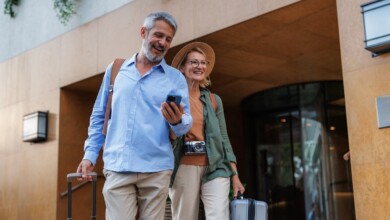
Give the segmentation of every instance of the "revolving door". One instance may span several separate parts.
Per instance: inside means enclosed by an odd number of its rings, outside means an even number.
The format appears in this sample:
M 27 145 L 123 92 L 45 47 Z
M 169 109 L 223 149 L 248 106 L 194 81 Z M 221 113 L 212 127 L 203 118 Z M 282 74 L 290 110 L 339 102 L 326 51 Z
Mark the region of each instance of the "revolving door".
M 250 97 L 244 101 L 243 106 L 249 143 L 247 148 L 252 155 L 252 172 L 256 174 L 248 186 L 248 192 L 254 198 L 266 201 L 269 206 L 269 220 L 315 220 L 330 219 L 351 220 L 355 219 L 354 214 L 352 182 L 349 161 L 344 161 L 342 157 L 348 150 L 348 139 L 342 82 L 322 82 L 287 86 L 263 92 Z

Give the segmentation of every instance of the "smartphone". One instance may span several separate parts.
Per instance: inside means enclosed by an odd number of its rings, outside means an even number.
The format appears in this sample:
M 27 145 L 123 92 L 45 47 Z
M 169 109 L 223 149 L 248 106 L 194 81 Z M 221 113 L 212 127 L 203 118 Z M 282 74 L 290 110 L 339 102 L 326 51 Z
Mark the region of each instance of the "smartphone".
M 167 103 L 171 105 L 171 102 L 173 102 L 177 105 L 178 109 L 180 107 L 181 97 L 182 96 L 174 95 L 168 95 L 166 101 Z

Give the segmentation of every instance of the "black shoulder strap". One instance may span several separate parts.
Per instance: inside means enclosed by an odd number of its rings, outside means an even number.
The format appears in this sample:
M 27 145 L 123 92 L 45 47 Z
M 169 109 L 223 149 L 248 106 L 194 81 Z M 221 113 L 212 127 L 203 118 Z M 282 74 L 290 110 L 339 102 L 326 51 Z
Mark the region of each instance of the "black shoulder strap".
M 108 123 L 108 121 L 111 117 L 111 106 L 113 90 L 115 79 L 118 73 L 120 68 L 124 62 L 126 60 L 124 59 L 117 58 L 114 62 L 113 65 L 111 72 L 110 85 L 109 94 L 107 103 L 106 107 L 104 123 L 103 128 L 102 134 L 106 135 Z

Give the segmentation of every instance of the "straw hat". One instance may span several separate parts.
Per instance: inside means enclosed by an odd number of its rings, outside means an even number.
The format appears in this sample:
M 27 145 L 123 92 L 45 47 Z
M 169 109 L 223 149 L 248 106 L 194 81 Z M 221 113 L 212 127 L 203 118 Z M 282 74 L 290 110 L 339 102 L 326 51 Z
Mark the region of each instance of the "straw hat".
M 179 66 L 182 62 L 184 58 L 192 49 L 197 48 L 201 49 L 205 54 L 206 58 L 209 63 L 207 67 L 207 73 L 206 71 L 207 76 L 212 72 L 215 62 L 215 55 L 214 51 L 211 46 L 205 43 L 201 42 L 193 42 L 186 45 L 182 48 L 180 50 L 175 56 L 172 62 L 171 66 L 176 67 L 174 68 L 179 68 Z

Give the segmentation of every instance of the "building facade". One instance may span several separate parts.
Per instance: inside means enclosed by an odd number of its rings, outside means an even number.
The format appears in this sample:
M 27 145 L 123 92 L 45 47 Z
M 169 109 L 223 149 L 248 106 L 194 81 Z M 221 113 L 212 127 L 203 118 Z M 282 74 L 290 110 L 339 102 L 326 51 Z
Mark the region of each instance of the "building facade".
M 303 197 L 293 196 L 294 203 L 302 198 L 302 217 L 310 219 L 311 201 L 322 201 L 320 219 L 390 219 L 390 212 L 387 206 L 390 176 L 386 174 L 390 163 L 387 157 L 390 153 L 387 147 L 390 143 L 389 129 L 379 129 L 377 122 L 376 97 L 390 94 L 389 75 L 390 55 L 386 54 L 373 58 L 370 52 L 364 49 L 364 32 L 360 5 L 367 1 L 337 0 L 286 0 L 276 1 L 254 0 L 240 1 L 148 0 L 98 1 L 88 0 L 78 1 L 77 13 L 65 27 L 59 23 L 51 6 L 52 1 L 20 2 L 14 20 L 1 14 L 0 71 L 0 164 L 1 169 L 0 188 L 0 219 L 61 219 L 66 217 L 66 174 L 75 171 L 83 155 L 83 144 L 86 137 L 89 117 L 105 68 L 117 57 L 129 57 L 141 48 L 140 28 L 146 15 L 154 11 L 168 11 L 178 20 L 179 28 L 166 59 L 168 63 L 183 44 L 192 41 L 208 42 L 216 51 L 216 64 L 213 72 L 211 90 L 222 96 L 229 134 L 238 159 L 238 168 L 242 181 L 247 184 L 248 196 L 267 200 L 273 209 L 289 203 L 275 203 L 277 197 L 266 194 L 268 183 L 285 182 L 287 173 L 293 181 L 294 189 L 298 189 L 300 160 L 314 156 L 298 158 L 293 156 L 305 154 L 298 150 L 310 146 L 316 146 L 328 160 L 320 160 L 327 168 L 322 172 L 335 175 L 329 180 L 345 180 L 349 183 L 340 187 L 340 181 L 322 181 L 325 195 L 310 193 L 317 175 L 301 176 L 306 184 Z M 33 144 L 22 141 L 23 116 L 36 111 L 47 111 L 49 115 L 48 141 Z M 74 218 L 85 219 L 90 215 L 90 184 L 74 192 Z M 312 112 L 326 111 L 339 117 L 333 130 L 339 131 L 340 121 L 345 121 L 344 130 L 336 135 L 322 135 L 321 141 L 311 142 L 317 137 L 315 131 L 326 134 L 332 122 L 312 117 Z M 283 108 L 296 97 L 307 98 L 315 91 L 330 102 L 314 111 L 310 106 L 297 101 L 296 108 Z M 278 157 L 271 158 L 267 152 L 282 152 L 287 143 L 291 151 L 286 160 L 291 162 L 291 171 L 282 173 L 281 166 L 270 166 Z M 98 192 L 98 216 L 104 219 L 104 204 L 102 195 Z M 255 124 L 250 124 L 251 107 L 255 102 L 258 109 Z M 283 105 L 270 104 L 264 101 L 278 98 L 287 98 Z M 275 142 L 288 136 L 294 139 L 297 130 L 299 142 Z M 285 131 L 274 119 L 291 121 Z M 340 157 L 350 149 L 351 160 L 344 163 Z M 98 179 L 98 191 L 102 188 L 104 180 L 100 175 Z M 94 168 L 101 174 L 102 161 Z M 309 124 L 319 129 L 307 129 L 302 126 Z M 270 178 L 271 173 L 278 173 L 277 178 Z M 258 157 L 249 158 L 254 153 L 259 152 Z M 285 219 L 274 215 L 271 219 Z M 287 194 L 283 189 L 276 192 Z

